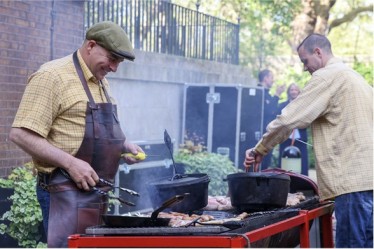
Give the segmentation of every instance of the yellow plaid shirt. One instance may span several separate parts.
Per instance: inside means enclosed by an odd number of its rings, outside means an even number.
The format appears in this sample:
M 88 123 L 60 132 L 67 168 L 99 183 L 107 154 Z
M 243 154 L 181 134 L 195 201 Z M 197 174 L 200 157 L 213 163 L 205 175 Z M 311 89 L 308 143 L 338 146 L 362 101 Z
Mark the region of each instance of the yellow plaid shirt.
M 282 142 L 289 137 L 293 129 L 297 128 L 301 129 L 311 125 L 313 144 L 316 162 L 317 181 L 321 200 L 333 198 L 342 194 L 361 191 L 373 190 L 373 88 L 365 81 L 363 77 L 336 58 L 331 58 L 325 67 L 314 72 L 311 78 L 298 97 L 283 109 L 281 114 L 268 125 L 266 133 L 256 146 L 256 150 L 265 155 L 277 144 Z
M 63 58 L 51 61 L 42 65 L 39 70 L 30 76 L 28 82 L 12 127 L 26 128 L 35 132 L 45 138 L 53 145 L 72 155 L 76 154 L 83 140 L 85 128 L 85 114 L 88 98 L 74 66 L 72 54 Z M 107 103 L 104 91 L 83 60 L 78 50 L 78 58 L 91 93 L 96 103 Z M 49 173 L 56 167 L 46 163 L 33 158 L 34 164 L 39 171 Z M 109 94 L 109 84 L 104 78 L 102 81 Z M 114 103 L 113 99 L 110 100 Z

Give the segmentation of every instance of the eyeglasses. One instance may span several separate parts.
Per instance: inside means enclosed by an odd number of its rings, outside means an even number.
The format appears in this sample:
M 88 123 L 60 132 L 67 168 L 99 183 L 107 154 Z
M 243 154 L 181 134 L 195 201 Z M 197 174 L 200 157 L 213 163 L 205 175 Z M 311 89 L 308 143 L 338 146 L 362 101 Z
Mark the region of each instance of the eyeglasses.
M 100 51 L 98 51 L 99 53 L 100 54 L 108 59 L 110 63 L 119 63 L 123 61 L 123 59 L 121 58 L 116 57 L 108 52 L 105 48 L 96 43 L 97 47 L 100 47 L 101 51 L 102 50 L 106 52 L 104 53 Z

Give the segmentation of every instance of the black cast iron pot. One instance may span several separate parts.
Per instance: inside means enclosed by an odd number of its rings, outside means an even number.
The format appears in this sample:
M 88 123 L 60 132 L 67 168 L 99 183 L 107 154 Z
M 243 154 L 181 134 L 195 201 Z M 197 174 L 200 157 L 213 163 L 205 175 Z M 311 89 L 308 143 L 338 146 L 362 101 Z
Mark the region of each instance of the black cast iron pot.
M 284 174 L 256 172 L 249 172 L 247 173 L 237 173 L 228 175 L 227 178 L 232 206 L 233 206 L 242 211 L 267 210 L 272 208 L 285 207 L 286 205 L 290 184 L 290 176 Z
M 189 193 L 190 195 L 186 197 L 183 202 L 169 209 L 165 209 L 165 211 L 170 211 L 186 213 L 203 208 L 208 204 L 208 187 L 210 180 L 209 176 L 206 174 L 185 174 L 183 178 L 179 179 L 175 179 L 171 181 L 171 177 L 166 177 L 153 180 L 146 183 L 146 185 L 151 201 L 152 205 L 154 209 L 158 207 L 162 204 L 163 200 L 168 199 L 176 195 L 181 195 L 185 193 Z

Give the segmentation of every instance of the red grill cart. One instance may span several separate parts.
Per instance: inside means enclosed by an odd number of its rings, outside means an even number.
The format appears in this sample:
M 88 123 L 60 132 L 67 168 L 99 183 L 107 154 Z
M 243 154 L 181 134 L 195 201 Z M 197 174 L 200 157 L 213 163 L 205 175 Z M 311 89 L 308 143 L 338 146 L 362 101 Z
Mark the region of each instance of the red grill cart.
M 180 247 L 196 247 L 239 248 L 250 247 L 252 243 L 267 239 L 277 234 L 286 232 L 295 229 L 299 229 L 300 239 L 300 248 L 306 248 L 310 247 L 309 236 L 310 221 L 319 217 L 322 225 L 320 234 L 322 247 L 330 248 L 334 247 L 333 240 L 332 224 L 333 202 L 321 202 L 319 207 L 309 210 L 299 210 L 296 216 L 286 219 L 264 227 L 248 232 L 242 233 L 238 233 L 233 230 L 229 232 L 220 234 L 180 235 L 169 235 L 155 236 L 141 234 L 133 235 L 123 235 L 119 234 L 113 235 L 73 235 L 69 236 L 69 248 L 88 248 L 93 247 L 97 248 L 106 247 L 131 247 L 135 248 L 144 247 L 156 248 L 171 247 L 177 248 Z

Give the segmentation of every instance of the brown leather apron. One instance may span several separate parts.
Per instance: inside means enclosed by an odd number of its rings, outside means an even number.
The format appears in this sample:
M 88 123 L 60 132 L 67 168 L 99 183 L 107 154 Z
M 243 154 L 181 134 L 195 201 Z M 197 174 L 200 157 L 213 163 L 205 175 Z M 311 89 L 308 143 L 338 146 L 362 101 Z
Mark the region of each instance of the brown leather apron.
M 87 227 L 99 225 L 103 224 L 101 214 L 107 213 L 108 201 L 108 197 L 102 195 L 95 191 L 86 191 L 78 189 L 76 185 L 73 181 L 66 178 L 61 172 L 58 167 L 51 173 L 50 183 L 47 188 L 50 193 L 50 205 L 48 231 L 48 247 L 68 247 L 68 236 L 73 234 L 84 233 Z M 90 92 L 78 60 L 77 51 L 73 55 L 73 60 L 78 74 L 89 99 L 86 110 L 86 121 L 84 138 L 81 145 L 75 157 L 88 162 L 100 177 L 113 183 L 118 169 L 120 157 L 125 139 L 118 120 L 116 106 L 111 103 L 110 98 L 102 84 L 108 103 L 104 103 L 96 104 Z M 110 187 L 101 185 L 99 182 L 96 187 L 105 191 L 109 191 Z

